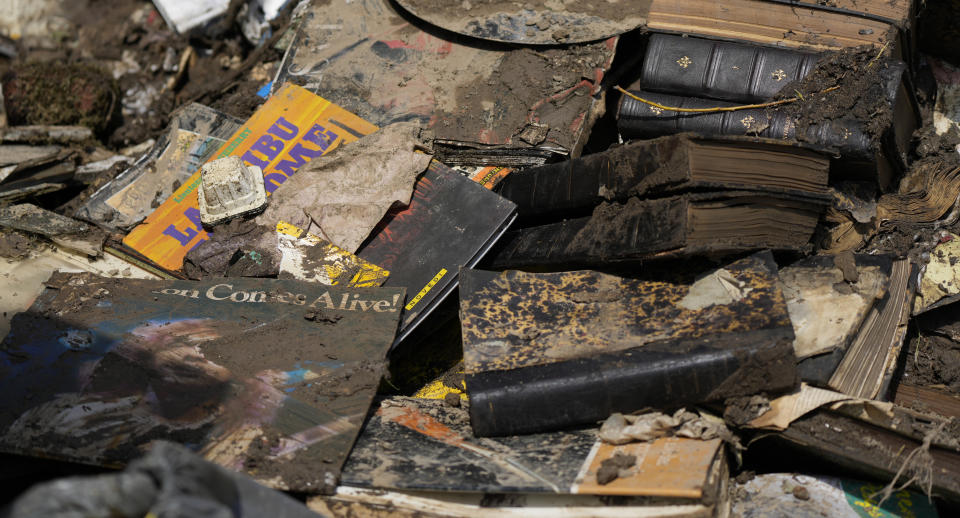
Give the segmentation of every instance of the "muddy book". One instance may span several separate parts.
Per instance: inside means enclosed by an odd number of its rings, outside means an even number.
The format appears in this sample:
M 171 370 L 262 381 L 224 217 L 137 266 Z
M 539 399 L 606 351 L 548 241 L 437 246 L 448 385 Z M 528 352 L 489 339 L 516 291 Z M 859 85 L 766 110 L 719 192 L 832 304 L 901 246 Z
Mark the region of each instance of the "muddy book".
M 758 108 L 716 112 L 680 112 L 662 109 L 624 94 L 618 105 L 617 120 L 618 129 L 624 138 L 646 138 L 683 132 L 694 132 L 705 136 L 718 135 L 749 135 L 791 141 L 799 140 L 837 151 L 844 176 L 874 178 L 878 176 L 877 168 L 891 169 L 879 171 L 879 182 L 884 188 L 892 179 L 888 177 L 905 168 L 906 155 L 910 152 L 912 133 L 919 126 L 920 116 L 906 64 L 893 60 L 884 60 L 876 73 L 876 81 L 850 102 L 868 102 L 877 107 L 874 114 L 856 116 L 856 110 L 834 118 L 811 116 L 812 123 L 799 126 L 797 118 L 784 109 Z M 637 90 L 630 94 L 660 105 L 688 109 L 728 108 L 742 103 L 715 100 L 699 95 L 684 95 Z
M 802 1 L 788 1 L 726 0 L 722 2 L 711 0 L 653 0 L 647 3 L 646 27 L 650 30 L 727 40 L 735 40 L 771 46 L 824 50 L 869 45 L 880 47 L 888 43 L 895 44 L 898 37 L 898 30 L 909 31 L 916 8 L 914 0 L 840 0 L 827 3 L 810 0 Z
M 396 342 L 400 342 L 456 287 L 460 268 L 474 266 L 506 230 L 516 216 L 515 204 L 437 161 L 432 161 L 428 169 L 417 182 L 409 206 L 389 212 L 358 251 L 357 256 L 389 271 L 390 275 L 383 285 L 406 287 L 408 296 L 402 309 L 401 326 Z
M 109 279 L 86 274 L 55 274 L 29 311 L 15 315 L 0 352 L 0 451 L 116 467 L 143 454 L 154 439 L 163 438 L 185 444 L 211 461 L 248 474 L 270 487 L 312 493 L 333 491 L 341 467 L 363 421 L 383 371 L 386 353 L 395 335 L 404 294 L 403 288 L 340 288 L 296 281 L 237 278 L 203 282 Z
M 887 399 L 889 388 L 899 363 L 915 287 L 908 260 L 896 260 L 886 255 L 848 255 L 818 256 L 804 259 L 779 271 L 796 336 L 795 347 L 801 379 L 811 384 L 832 389 L 850 396 L 871 399 Z
M 792 422 L 786 430 L 775 434 L 766 433 L 754 442 L 757 448 L 769 447 L 775 449 L 777 455 L 799 455 L 816 458 L 830 466 L 877 480 L 888 481 L 897 479 L 896 488 L 911 488 L 954 501 L 960 497 L 960 449 L 957 444 L 956 421 L 925 412 L 918 412 L 894 404 L 884 403 L 865 407 L 861 406 L 854 411 L 842 408 L 835 410 L 820 408 Z
M 533 266 L 553 267 L 586 266 L 633 262 L 657 257 L 678 256 L 705 253 L 726 253 L 764 249 L 800 249 L 808 243 L 827 201 L 827 196 L 797 191 L 756 190 L 692 193 L 647 200 L 632 196 L 623 202 L 604 202 L 594 208 L 592 215 L 513 230 L 505 234 L 490 257 L 489 264 L 494 268 Z
M 246 165 L 261 167 L 266 191 L 268 196 L 307 162 L 334 149 L 344 142 L 351 142 L 377 130 L 375 126 L 332 103 L 295 85 L 284 84 L 243 124 L 214 152 L 204 156 L 209 160 L 232 156 L 240 157 Z M 128 255 L 136 257 L 170 271 L 179 270 L 188 251 L 210 238 L 201 223 L 197 188 L 202 180 L 199 168 L 158 207 L 123 239 L 123 246 Z
M 495 272 L 465 269 L 461 273 L 460 306 L 465 375 L 473 432 L 479 436 L 508 435 L 557 429 L 571 425 L 594 423 L 617 411 L 627 413 L 649 407 L 671 407 L 763 392 L 771 393 L 793 388 L 797 381 L 792 326 L 771 253 L 767 250 L 731 263 L 688 284 L 638 280 L 589 271 L 551 273 Z
M 830 377 L 828 385 L 835 390 L 855 397 L 886 400 L 896 370 L 898 366 L 910 316 L 910 304 L 914 297 L 915 285 L 909 260 L 904 259 L 893 261 L 887 294 L 868 314 L 855 339 L 845 353 L 837 368 Z
M 626 199 L 632 196 L 649 196 L 671 192 L 725 189 L 731 190 L 768 189 L 796 190 L 816 194 L 826 194 L 829 165 L 829 158 L 812 150 L 770 139 L 742 138 L 722 138 L 705 139 L 688 133 L 645 140 L 635 140 L 607 150 L 563 162 L 525 169 L 507 176 L 501 183 L 500 194 L 517 204 L 519 217 L 559 214 L 569 218 L 572 210 L 591 208 L 605 201 Z
M 594 428 L 480 439 L 473 435 L 467 409 L 454 408 L 439 400 L 392 397 L 381 402 L 379 408 L 366 424 L 343 470 L 340 485 L 373 489 L 524 494 L 535 493 L 654 497 L 663 499 L 663 504 L 708 506 L 722 499 L 728 476 L 721 439 L 704 440 L 678 437 L 664 437 L 649 441 L 614 445 L 602 442 Z M 598 470 L 618 455 L 635 457 L 635 463 L 611 480 L 605 471 L 598 476 Z
M 845 253 L 837 255 L 823 255 L 805 258 L 781 269 L 779 275 L 796 336 L 794 344 L 801 380 L 824 388 L 852 343 L 863 340 L 864 321 L 888 295 L 888 288 L 896 285 L 896 279 L 890 276 L 893 262 L 890 256 Z

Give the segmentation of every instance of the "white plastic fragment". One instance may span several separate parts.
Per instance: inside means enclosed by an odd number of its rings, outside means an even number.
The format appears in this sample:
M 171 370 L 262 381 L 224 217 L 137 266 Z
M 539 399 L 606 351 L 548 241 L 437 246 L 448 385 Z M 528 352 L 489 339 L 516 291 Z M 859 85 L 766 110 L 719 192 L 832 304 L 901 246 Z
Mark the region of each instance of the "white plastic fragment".
M 214 225 L 237 216 L 258 212 L 266 206 L 267 202 L 261 167 L 245 165 L 239 157 L 226 157 L 206 163 L 201 169 L 201 185 L 199 191 L 199 207 L 201 215 L 201 222 L 205 225 Z

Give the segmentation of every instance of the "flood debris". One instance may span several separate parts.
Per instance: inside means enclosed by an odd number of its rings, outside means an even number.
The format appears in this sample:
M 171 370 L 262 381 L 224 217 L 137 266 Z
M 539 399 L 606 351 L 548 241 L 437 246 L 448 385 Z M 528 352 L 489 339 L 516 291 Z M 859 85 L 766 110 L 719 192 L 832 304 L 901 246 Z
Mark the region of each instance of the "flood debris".
M 308 518 L 316 516 L 292 498 L 266 488 L 247 477 L 227 470 L 208 462 L 181 445 L 160 440 L 149 453 L 133 462 L 122 473 L 60 479 L 37 486 L 21 496 L 10 506 L 7 516 L 14 518 L 38 516 L 66 516 L 70 514 L 83 513 L 88 516 L 102 516 L 105 509 L 109 509 L 112 516 L 120 518 L 136 518 L 144 516 L 188 515 L 252 517 L 268 515 L 280 518 Z
M 761 0 L 498 1 L 380 0 L 37 0 L 0 3 L 0 455 L 0 515 L 75 503 L 93 516 L 179 514 L 382 516 L 794 516 L 953 516 L 960 501 L 960 71 L 948 3 L 890 0 L 772 2 Z M 54 478 L 127 467 L 124 472 L 41 485 Z
M 269 223 L 285 221 L 317 234 L 339 247 L 352 253 L 356 252 L 388 210 L 395 205 L 405 208 L 410 202 L 416 178 L 426 169 L 432 156 L 417 149 L 423 147 L 419 125 L 415 123 L 395 123 L 312 162 L 272 194 L 273 204 L 258 221 Z
M 60 245 L 77 250 L 93 257 L 97 257 L 103 254 L 103 245 L 107 237 L 106 233 L 97 227 L 91 226 L 79 221 L 46 210 L 31 204 L 24 203 L 0 208 L 0 226 L 12 229 L 41 235 Z
M 200 212 L 200 219 L 203 225 L 211 226 L 239 216 L 257 213 L 266 208 L 267 201 L 262 170 L 256 166 L 248 166 L 237 156 L 212 160 L 201 167 L 201 183 L 198 189 L 198 201 Z

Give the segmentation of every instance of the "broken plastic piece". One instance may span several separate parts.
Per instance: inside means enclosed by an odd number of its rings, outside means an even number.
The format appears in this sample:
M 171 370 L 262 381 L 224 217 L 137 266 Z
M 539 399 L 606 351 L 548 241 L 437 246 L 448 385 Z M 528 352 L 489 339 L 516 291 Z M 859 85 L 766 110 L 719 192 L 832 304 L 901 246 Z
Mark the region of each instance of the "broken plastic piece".
M 201 216 L 201 222 L 205 225 L 214 225 L 234 217 L 257 212 L 263 209 L 267 203 L 261 167 L 245 165 L 239 157 L 232 156 L 210 161 L 201 168 L 202 181 L 199 193 L 199 205 Z

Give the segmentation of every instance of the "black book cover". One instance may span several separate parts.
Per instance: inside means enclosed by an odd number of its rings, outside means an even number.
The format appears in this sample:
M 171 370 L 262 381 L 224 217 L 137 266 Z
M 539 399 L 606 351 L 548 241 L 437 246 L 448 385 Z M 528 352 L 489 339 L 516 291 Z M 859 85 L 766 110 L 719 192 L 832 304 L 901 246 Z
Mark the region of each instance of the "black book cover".
M 822 194 L 826 192 L 829 164 L 829 158 L 805 146 L 791 145 L 780 140 L 725 136 L 704 139 L 689 134 L 677 134 L 646 140 L 636 140 L 596 153 L 557 163 L 528 168 L 508 175 L 501 183 L 499 193 L 517 204 L 519 218 L 559 214 L 569 218 L 569 211 L 593 207 L 604 201 L 623 200 L 631 196 L 647 197 L 662 193 L 694 190 L 786 188 L 807 188 L 811 193 Z M 710 148 L 709 156 L 718 157 L 722 148 L 725 156 L 713 160 L 715 179 L 708 180 L 705 175 L 695 179 L 691 164 L 695 159 L 708 160 L 697 150 L 702 147 Z M 797 172 L 801 163 L 804 167 L 802 179 Z M 774 170 L 780 177 L 769 175 Z M 731 179 L 736 174 L 737 182 Z
M 529 433 L 597 422 L 616 412 L 632 412 L 648 407 L 664 408 L 720 400 L 733 396 L 788 390 L 798 383 L 793 348 L 793 330 L 771 252 L 767 251 L 734 262 L 707 274 L 690 285 L 631 279 L 590 271 L 579 271 L 539 274 L 516 271 L 492 272 L 463 269 L 460 292 L 465 378 L 473 429 L 477 437 Z
M 775 110 L 759 108 L 730 111 L 698 113 L 669 111 L 638 101 L 625 95 L 621 99 L 617 118 L 619 131 L 624 138 L 646 138 L 675 133 L 692 132 L 705 136 L 722 135 L 746 135 L 792 141 L 797 139 L 795 122 L 785 113 Z M 809 125 L 804 140 L 820 146 L 837 150 L 844 157 L 866 160 L 874 160 L 875 151 L 872 140 L 864 130 L 863 125 L 854 118 Z M 631 91 L 634 95 L 665 106 L 694 109 L 735 106 L 739 104 L 696 97 L 687 97 L 644 91 Z
M 759 190 L 694 193 L 647 200 L 632 197 L 624 202 L 604 202 L 594 208 L 592 215 L 514 230 L 505 234 L 487 261 L 493 269 L 532 266 L 590 266 L 639 261 L 656 256 L 741 252 L 767 248 L 798 251 L 808 243 L 821 213 L 828 202 L 828 196 L 792 191 Z M 727 222 L 725 235 L 697 230 L 703 225 L 711 225 L 716 229 L 719 221 L 717 213 L 726 210 L 754 212 L 749 226 L 767 227 L 762 232 L 732 232 L 744 222 Z M 702 210 L 713 211 L 711 216 L 699 216 Z M 769 230 L 776 224 L 776 232 Z
M 807 75 L 816 65 L 818 54 L 753 45 L 666 34 L 652 34 L 649 40 L 638 85 L 643 89 L 673 94 L 712 98 L 741 103 L 758 103 L 773 97 L 782 87 Z
M 460 266 L 474 266 L 516 217 L 515 204 L 434 160 L 417 182 L 409 206 L 389 212 L 356 255 L 391 272 L 384 286 L 401 286 L 407 289 L 407 297 L 401 318 L 401 329 L 395 343 L 402 341 L 456 286 Z
M 308 493 L 333 492 L 341 467 L 357 435 L 383 373 L 386 355 L 397 329 L 404 293 L 402 288 L 340 288 L 296 281 L 236 278 L 198 282 L 109 279 L 87 274 L 55 274 L 29 311 L 15 315 L 0 349 L 0 451 L 116 467 L 142 455 L 154 439 L 162 438 L 184 444 L 208 460 L 246 474 L 271 487 Z

